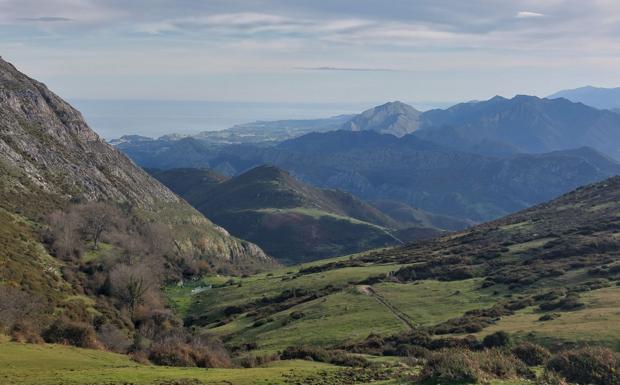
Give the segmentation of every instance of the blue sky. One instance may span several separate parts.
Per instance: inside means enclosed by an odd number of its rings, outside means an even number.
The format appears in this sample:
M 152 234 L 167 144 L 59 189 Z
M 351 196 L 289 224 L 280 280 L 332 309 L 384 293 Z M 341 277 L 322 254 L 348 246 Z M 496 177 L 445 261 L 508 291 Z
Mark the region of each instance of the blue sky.
M 66 98 L 211 100 L 289 102 L 376 102 L 390 100 L 447 102 L 488 98 L 496 94 L 507 96 L 522 93 L 544 96 L 557 90 L 591 84 L 601 86 L 620 86 L 620 2 L 616 0 L 533 0 L 513 1 L 491 0 L 245 0 L 178 0 L 109 0 L 0 0 L 0 54 L 30 75 L 46 83 Z

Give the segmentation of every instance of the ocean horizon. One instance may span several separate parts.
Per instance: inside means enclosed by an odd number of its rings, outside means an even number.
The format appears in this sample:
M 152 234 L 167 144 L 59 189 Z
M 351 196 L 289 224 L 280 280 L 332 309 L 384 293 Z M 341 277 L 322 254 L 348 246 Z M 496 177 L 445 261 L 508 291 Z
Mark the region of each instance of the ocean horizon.
M 209 101 L 141 100 L 107 100 L 74 99 L 70 101 L 83 115 L 90 126 L 100 135 L 107 140 L 115 139 L 125 135 L 141 135 L 155 138 L 164 135 L 175 133 L 189 135 L 205 131 L 223 130 L 238 124 L 260 121 L 325 118 L 345 114 L 356 114 L 383 102 L 351 103 L 321 103 L 259 102 Z M 448 104 L 421 103 L 412 103 L 416 108 L 423 109 L 444 106 Z

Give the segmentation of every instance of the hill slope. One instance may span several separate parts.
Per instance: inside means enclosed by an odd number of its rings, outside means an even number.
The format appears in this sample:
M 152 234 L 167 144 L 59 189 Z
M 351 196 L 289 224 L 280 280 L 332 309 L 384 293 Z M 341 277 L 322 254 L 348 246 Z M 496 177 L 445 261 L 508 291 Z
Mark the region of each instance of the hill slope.
M 404 227 L 400 223 L 374 207 L 346 193 L 336 190 L 321 190 L 302 183 L 283 170 L 269 166 L 259 166 L 231 179 L 213 177 L 213 173 L 205 170 L 176 169 L 154 172 L 154 176 L 185 198 L 195 207 L 238 236 L 257 243 L 270 254 L 285 262 L 299 262 L 345 254 L 382 246 L 400 244 L 400 239 L 393 234 L 394 230 Z M 439 234 L 440 230 L 429 222 L 423 225 L 415 222 L 416 229 L 403 234 L 413 239 Z
M 390 355 L 398 354 L 397 344 L 420 344 L 419 333 L 428 333 L 441 347 L 440 340 L 446 337 L 460 337 L 470 333 L 480 337 L 497 330 L 507 330 L 524 338 L 548 344 L 569 343 L 598 343 L 620 349 L 618 305 L 620 274 L 620 176 L 578 189 L 555 200 L 486 224 L 457 233 L 403 247 L 364 253 L 351 258 L 340 258 L 276 271 L 267 276 L 263 274 L 241 279 L 239 285 L 221 286 L 197 296 L 188 308 L 187 322 L 204 325 L 212 332 L 227 336 L 233 345 L 249 340 L 257 341 L 259 350 L 270 351 L 302 343 L 326 346 L 348 346 L 356 351 L 381 352 Z M 226 300 L 227 310 L 220 302 Z
M 2 117 L 0 135 L 0 177 L 3 182 L 2 207 L 10 211 L 20 211 L 32 216 L 40 215 L 42 210 L 70 200 L 90 200 L 127 202 L 155 215 L 163 208 L 182 211 L 191 216 L 187 220 L 203 228 L 211 246 L 195 249 L 196 254 L 213 257 L 222 257 L 231 261 L 247 259 L 252 263 L 268 259 L 257 247 L 229 238 L 226 231 L 214 225 L 179 199 L 168 189 L 135 165 L 125 156 L 102 140 L 88 127 L 81 114 L 41 84 L 20 73 L 9 63 L 0 60 L 0 113 Z
M 148 305 L 155 309 L 161 308 L 159 282 L 178 280 L 193 274 L 219 270 L 234 273 L 258 271 L 275 263 L 258 246 L 232 237 L 222 228 L 214 224 L 137 166 L 124 155 L 100 139 L 83 120 L 81 114 L 41 84 L 16 70 L 10 63 L 0 61 L 0 294 L 18 300 L 27 295 L 29 305 L 3 308 L 4 315 L 14 313 L 9 323 L 4 317 L 2 327 L 10 329 L 18 321 L 33 333 L 40 333 L 59 317 L 90 325 L 114 324 L 129 337 L 135 331 L 132 314 L 136 307 L 145 303 L 146 289 L 129 304 L 120 292 L 124 281 L 119 279 L 113 293 L 109 282 L 124 269 L 135 275 L 138 268 L 149 271 L 149 294 L 154 301 Z M 21 309 L 36 307 L 36 314 L 20 315 Z

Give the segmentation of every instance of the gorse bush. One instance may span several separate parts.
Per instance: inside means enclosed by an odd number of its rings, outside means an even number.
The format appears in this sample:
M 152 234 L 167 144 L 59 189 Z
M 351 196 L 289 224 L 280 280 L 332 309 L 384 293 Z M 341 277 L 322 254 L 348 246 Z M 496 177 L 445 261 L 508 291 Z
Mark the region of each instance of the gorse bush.
M 91 325 L 79 322 L 62 319 L 58 319 L 48 328 L 43 332 L 42 336 L 46 342 L 51 343 L 70 345 L 86 348 L 99 348 L 100 346 L 97 340 L 95 332 Z
M 421 372 L 419 379 L 443 383 L 476 383 L 495 378 L 503 379 L 526 378 L 534 378 L 533 374 L 524 363 L 508 352 L 498 349 L 487 349 L 480 351 L 474 351 L 459 348 L 455 349 L 446 349 L 431 354 Z
M 503 350 L 492 348 L 478 352 L 474 352 L 473 355 L 477 361 L 482 372 L 493 377 L 505 379 L 508 378 L 531 378 L 535 376 L 533 374 L 526 365 L 526 364 L 513 355 Z
M 433 353 L 428 359 L 420 375 L 422 380 L 426 380 L 447 383 L 475 383 L 479 381 L 481 373 L 478 364 L 472 356 L 472 352 L 462 349 L 450 349 Z
M 542 374 L 537 377 L 536 381 L 536 385 L 568 385 L 567 381 L 562 376 L 557 373 L 553 371 L 545 370 Z
M 511 340 L 509 334 L 504 331 L 499 331 L 492 334 L 488 335 L 484 337 L 483 342 L 484 347 L 488 348 L 501 347 L 505 347 L 511 345 Z
M 197 336 L 183 335 L 183 332 L 175 332 L 160 338 L 152 344 L 149 354 L 149 359 L 156 364 L 170 366 L 199 367 L 209 368 L 218 367 L 230 367 L 232 363 L 230 357 L 220 341 L 213 337 L 205 335 Z
M 512 350 L 512 353 L 518 358 L 526 364 L 530 366 L 534 366 L 541 365 L 545 364 L 549 359 L 551 355 L 549 351 L 543 347 L 538 345 L 527 342 L 515 346 Z
M 307 346 L 300 347 L 288 347 L 281 353 L 280 357 L 282 360 L 303 359 L 308 359 L 319 362 L 323 362 L 341 366 L 360 367 L 364 367 L 369 366 L 369 362 L 363 358 L 358 356 L 352 355 L 344 351 L 338 350 L 327 350 L 322 348 Z
M 619 362 L 615 353 L 609 349 L 605 348 L 600 348 L 586 347 L 581 349 L 561 352 L 551 358 L 547 365 L 547 369 L 554 371 L 562 375 L 570 382 L 586 385 L 586 384 L 605 385 L 615 385 L 620 384 L 619 366 Z

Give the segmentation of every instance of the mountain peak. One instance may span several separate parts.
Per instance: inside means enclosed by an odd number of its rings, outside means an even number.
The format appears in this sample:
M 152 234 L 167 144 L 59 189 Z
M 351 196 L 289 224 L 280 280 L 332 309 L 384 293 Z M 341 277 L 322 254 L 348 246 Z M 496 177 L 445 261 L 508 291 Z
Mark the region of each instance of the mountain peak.
M 419 126 L 419 119 L 421 112 L 409 105 L 399 101 L 392 101 L 376 107 L 369 109 L 354 117 L 348 122 L 343 125 L 343 130 L 354 131 L 373 131 L 384 134 L 390 134 L 399 137 L 401 137 L 417 130 Z
M 247 171 L 239 176 L 238 178 L 256 179 L 265 180 L 282 180 L 286 179 L 291 178 L 290 174 L 286 171 L 282 169 L 272 165 L 261 165 Z

